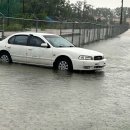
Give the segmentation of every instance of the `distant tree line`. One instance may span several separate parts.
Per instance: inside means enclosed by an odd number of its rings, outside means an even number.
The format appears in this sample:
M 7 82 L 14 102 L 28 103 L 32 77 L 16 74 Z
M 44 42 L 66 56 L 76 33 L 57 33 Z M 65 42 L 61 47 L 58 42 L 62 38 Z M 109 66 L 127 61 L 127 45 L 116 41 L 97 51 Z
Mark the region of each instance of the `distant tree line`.
M 70 3 L 70 1 L 62 0 L 0 0 L 0 12 L 9 17 L 16 17 L 33 18 L 44 19 L 47 17 L 48 17 L 54 20 L 61 21 L 67 21 L 86 22 L 91 22 L 108 23 L 108 22 L 112 24 L 114 23 L 114 20 L 112 20 L 116 17 L 120 17 L 120 8 L 117 8 L 113 10 L 109 8 L 93 8 L 93 6 L 88 4 L 86 1 L 87 0 L 82 1 L 78 1 L 74 4 L 75 3 Z M 123 17 L 125 23 L 126 19 L 126 18 L 130 18 L 130 8 L 125 7 L 123 13 Z

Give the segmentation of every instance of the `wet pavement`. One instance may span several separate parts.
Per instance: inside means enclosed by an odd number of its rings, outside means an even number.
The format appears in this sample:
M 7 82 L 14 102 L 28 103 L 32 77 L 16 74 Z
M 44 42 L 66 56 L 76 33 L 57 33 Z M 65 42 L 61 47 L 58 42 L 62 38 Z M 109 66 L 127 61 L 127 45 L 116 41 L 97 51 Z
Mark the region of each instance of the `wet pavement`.
M 3 64 L 0 64 L 0 130 L 130 130 L 130 64 L 130 29 L 127 32 L 115 38 L 94 43 L 85 46 L 83 47 L 103 52 L 107 60 L 107 65 L 104 71 L 95 73 L 77 72 L 71 73 L 56 71 L 46 68 L 26 65 L 16 64 L 7 65 Z

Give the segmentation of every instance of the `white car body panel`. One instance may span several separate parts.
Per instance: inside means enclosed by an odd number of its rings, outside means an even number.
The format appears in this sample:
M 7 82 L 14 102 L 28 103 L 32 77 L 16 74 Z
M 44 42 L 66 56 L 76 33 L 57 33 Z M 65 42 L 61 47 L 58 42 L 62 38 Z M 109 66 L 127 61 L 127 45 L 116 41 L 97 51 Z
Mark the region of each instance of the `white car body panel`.
M 26 56 L 27 50 L 26 46 L 14 45 L 9 44 L 7 45 L 6 46 L 6 50 L 10 53 L 12 58 L 14 62 L 25 63 L 26 63 L 27 57 Z M 19 52 L 19 50 L 20 50 L 20 51 Z
M 27 63 L 32 64 L 43 65 L 48 66 L 52 66 L 52 48 L 46 48 L 38 47 L 34 47 L 28 46 L 27 51 Z
M 54 53 L 56 54 L 56 58 L 57 57 L 61 55 L 65 55 L 69 57 L 72 61 L 73 65 L 73 69 L 76 70 L 99 70 L 102 68 L 94 68 L 94 66 L 105 66 L 106 60 L 107 59 L 99 60 L 101 61 L 87 60 L 80 60 L 78 59 L 79 55 L 87 55 L 96 56 L 94 55 L 99 56 L 97 55 L 103 56 L 103 54 L 99 52 L 85 49 L 76 47 L 72 48 L 63 48 L 53 49 L 55 50 Z M 89 69 L 85 68 L 87 66 L 91 66 Z

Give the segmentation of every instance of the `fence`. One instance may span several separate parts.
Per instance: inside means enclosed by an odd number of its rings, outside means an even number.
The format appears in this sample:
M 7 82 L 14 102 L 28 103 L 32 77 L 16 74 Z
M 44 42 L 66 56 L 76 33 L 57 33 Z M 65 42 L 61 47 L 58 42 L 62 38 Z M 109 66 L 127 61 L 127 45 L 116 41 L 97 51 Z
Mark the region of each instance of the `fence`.
M 44 32 L 57 34 L 62 36 L 74 44 L 74 45 L 79 46 L 92 42 L 110 38 L 114 37 L 124 32 L 129 28 L 128 24 L 119 25 L 104 25 L 95 23 L 85 22 L 65 22 L 53 21 L 49 21 L 34 19 L 25 19 L 21 18 L 5 17 L 4 16 L 0 18 L 0 26 L 1 24 L 3 29 L 0 29 L 2 33 L 2 38 L 3 38 L 16 32 L 23 31 L 27 31 Z

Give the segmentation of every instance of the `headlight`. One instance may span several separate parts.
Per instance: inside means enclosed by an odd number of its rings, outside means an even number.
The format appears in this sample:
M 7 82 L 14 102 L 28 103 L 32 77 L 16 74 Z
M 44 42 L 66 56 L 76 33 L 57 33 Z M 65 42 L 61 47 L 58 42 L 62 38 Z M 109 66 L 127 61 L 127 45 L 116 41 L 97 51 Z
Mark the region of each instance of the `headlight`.
M 78 59 L 81 60 L 93 60 L 93 57 L 92 56 L 82 55 L 81 56 L 80 55 Z

